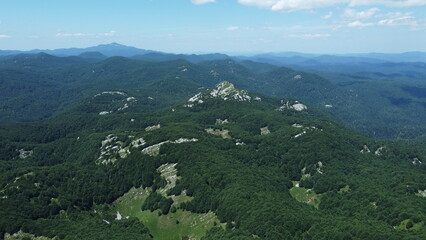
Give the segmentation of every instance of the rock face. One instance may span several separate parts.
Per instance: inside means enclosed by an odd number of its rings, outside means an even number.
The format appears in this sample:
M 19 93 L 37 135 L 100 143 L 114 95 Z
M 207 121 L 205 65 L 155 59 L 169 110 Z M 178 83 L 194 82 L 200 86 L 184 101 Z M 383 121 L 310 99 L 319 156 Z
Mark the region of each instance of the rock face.
M 130 155 L 130 152 L 129 147 L 124 146 L 124 142 L 118 141 L 118 137 L 112 134 L 110 134 L 101 142 L 100 155 L 96 161 L 96 164 L 105 164 L 103 165 L 113 164 L 119 159 L 126 158 L 129 153 Z
M 281 111 L 289 110 L 302 111 L 307 110 L 307 106 L 297 101 L 287 101 L 281 100 L 281 102 L 283 105 L 279 108 L 276 110 Z
M 23 149 L 20 149 L 19 152 L 19 158 L 21 159 L 25 159 L 29 157 L 33 154 L 33 151 L 31 150 L 28 151 Z
M 222 137 L 224 139 L 229 139 L 233 138 L 229 135 L 229 130 L 225 129 L 221 130 L 222 129 L 217 129 L 209 128 L 204 130 L 206 131 L 206 132 L 210 134 Z
M 363 149 L 359 151 L 362 153 L 370 153 L 371 152 L 367 145 L 364 145 Z
M 251 98 L 245 90 L 240 90 L 236 88 L 235 87 L 232 83 L 225 81 L 216 85 L 210 92 L 210 96 L 214 98 L 220 98 L 224 100 L 233 99 L 237 101 L 251 101 Z
M 145 131 L 149 132 L 147 131 L 153 131 L 161 128 L 161 125 L 160 124 L 156 124 L 158 125 L 149 126 L 145 128 Z
M 203 93 L 202 92 L 198 93 L 192 97 L 188 100 L 184 107 L 192 107 L 196 105 L 201 104 L 207 99 L 213 98 L 220 99 L 227 101 L 228 100 L 232 100 L 241 102 L 248 101 L 248 102 L 252 101 L 252 97 L 248 93 L 247 91 L 238 89 L 231 83 L 226 81 L 223 81 L 207 92 Z M 261 98 L 255 96 L 254 101 L 261 101 Z
M 271 133 L 267 126 L 260 129 L 261 132 L 261 135 L 267 135 Z
M 160 151 L 160 147 L 164 144 L 169 143 L 173 144 L 177 144 L 193 142 L 197 142 L 199 140 L 195 138 L 190 139 L 184 138 L 180 138 L 174 141 L 167 140 L 145 148 L 142 151 L 143 154 L 146 154 L 151 156 L 155 156 L 159 155 Z

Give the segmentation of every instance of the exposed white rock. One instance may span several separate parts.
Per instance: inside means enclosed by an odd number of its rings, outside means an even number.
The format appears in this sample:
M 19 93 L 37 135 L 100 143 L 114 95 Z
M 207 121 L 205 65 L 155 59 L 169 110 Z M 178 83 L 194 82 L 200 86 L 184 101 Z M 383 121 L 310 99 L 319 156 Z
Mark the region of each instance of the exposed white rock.
M 110 134 L 106 137 L 107 138 L 100 143 L 102 144 L 101 147 L 102 148 L 107 144 L 111 142 L 116 140 L 117 138 L 115 135 L 111 134 Z
M 112 113 L 109 111 L 103 111 L 98 114 L 100 115 L 106 115 Z
M 97 97 L 99 96 L 108 94 L 111 95 L 119 95 L 126 96 L 127 94 L 123 92 L 117 91 L 105 91 L 99 94 L 97 94 L 93 97 Z
M 205 102 L 206 99 L 211 98 L 219 98 L 224 100 L 245 101 L 250 101 L 252 100 L 251 96 L 249 96 L 247 91 L 237 89 L 232 83 L 225 81 L 223 81 L 211 89 L 210 90 L 207 94 L 199 93 L 190 98 L 186 104 L 184 104 L 184 107 L 189 107 L 189 108 L 193 107 L 197 104 L 201 104 Z M 254 100 L 261 101 L 259 97 Z
M 110 222 L 104 219 L 103 220 L 104 222 L 109 225 L 110 223 Z
M 145 140 L 142 138 L 138 138 L 140 139 L 137 139 L 131 142 L 131 145 L 136 148 L 137 148 L 146 144 Z
M 167 197 L 167 193 L 168 191 L 176 186 L 176 182 L 179 177 L 177 175 L 177 168 L 176 170 L 177 163 L 173 163 L 173 164 L 168 163 L 160 166 L 157 170 L 160 174 L 166 181 L 167 182 L 166 186 L 163 187 L 157 190 L 157 192 L 161 194 L 166 197 Z
M 302 76 L 300 75 L 295 75 L 293 78 L 297 80 L 300 79 L 302 79 Z
M 189 99 L 188 102 L 196 102 L 200 101 L 202 97 L 202 93 L 200 93 L 202 92 L 198 93 Z
M 259 97 L 254 97 L 254 100 L 257 101 L 261 101 L 263 100 Z
M 316 165 L 316 169 L 319 174 L 323 174 L 323 171 L 321 169 L 323 166 L 323 164 L 320 160 Z
M 130 153 L 129 147 L 125 147 L 123 142 L 119 141 L 117 141 L 117 136 L 110 134 L 101 142 L 100 155 L 96 161 L 96 164 L 104 164 L 106 165 L 111 163 L 113 164 L 118 160 L 116 156 L 118 155 L 118 157 L 122 159 L 127 157 Z
M 333 108 L 333 105 L 328 104 L 323 106 L 327 107 L 325 108 Z
M 306 109 L 307 109 L 306 105 L 299 103 L 292 105 L 291 108 L 297 111 L 302 111 Z
M 206 131 L 206 132 L 210 134 L 217 135 L 215 136 L 220 136 L 224 139 L 229 139 L 233 138 L 229 135 L 229 130 L 225 129 L 224 130 L 209 128 L 204 130 Z
M 236 139 L 236 141 L 235 145 L 238 146 L 242 146 L 246 144 L 243 142 L 242 143 L 240 139 Z
M 287 100 L 284 104 L 284 100 L 281 100 L 281 102 L 283 105 L 276 110 L 280 111 L 284 111 L 288 109 L 290 110 L 301 111 L 306 110 L 307 108 L 307 106 L 297 101 L 292 102 L 288 101 Z
M 135 119 L 131 118 L 133 119 L 130 119 L 130 122 L 135 122 Z
M 122 216 L 118 210 L 116 216 L 115 220 L 119 220 L 118 221 L 122 220 Z
M 423 190 L 418 190 L 418 193 L 415 195 L 426 198 L 426 190 L 421 191 Z
M 267 126 L 266 127 L 260 128 L 261 134 L 262 135 L 267 135 L 271 133 Z
M 220 119 L 216 119 L 215 125 L 216 124 L 217 125 L 221 125 L 229 123 L 228 119 L 223 119 L 225 120 Z
M 379 148 L 375 151 L 375 155 L 380 156 L 381 156 L 383 151 L 385 147 L 381 147 Z
M 150 100 L 154 100 L 154 98 L 149 96 L 147 98 Z
M 292 125 L 292 127 L 299 128 L 303 128 L 303 125 L 301 125 L 296 123 Z
M 166 144 L 164 143 L 168 143 L 170 142 L 168 139 L 167 141 L 161 142 L 157 144 L 147 147 L 142 150 L 142 153 L 152 156 L 157 156 L 159 153 L 161 145 Z
M 415 165 L 422 164 L 422 160 L 421 162 L 418 158 L 414 158 L 412 161 L 412 164 Z
M 126 102 L 123 107 L 118 108 L 118 111 L 121 111 L 130 107 L 128 105 Z
M 236 89 L 234 85 L 229 82 L 225 81 L 218 84 L 211 90 L 209 94 L 214 98 L 221 98 L 224 100 L 233 99 L 239 101 L 249 101 L 252 99 L 251 98 L 245 90 L 240 90 Z
M 20 149 L 19 152 L 19 158 L 21 159 L 25 159 L 31 156 L 32 156 L 33 152 L 33 150 L 29 150 L 29 151 L 22 149 Z
M 43 236 L 36 236 L 36 235 L 24 232 L 21 230 L 17 231 L 19 232 L 13 234 L 5 233 L 4 236 L 0 236 L 3 237 L 4 237 L 5 240 L 22 240 L 26 239 L 37 240 L 57 240 L 59 239 L 57 236 L 52 238 L 50 238 Z
M 138 100 L 134 97 L 129 97 L 125 100 L 128 102 L 135 102 Z
M 363 149 L 359 151 L 362 153 L 370 153 L 371 152 L 367 145 L 364 145 Z
M 184 138 L 180 138 L 170 143 L 182 144 L 181 143 L 193 142 L 197 142 L 199 140 L 195 138 L 189 139 Z
M 130 150 L 127 148 L 122 148 L 118 150 L 118 151 L 120 158 L 125 158 L 130 154 Z
M 148 131 L 153 131 L 161 128 L 161 126 L 162 125 L 159 124 L 155 125 L 149 126 L 145 128 L 145 131 L 150 132 Z
M 302 136 L 308 132 L 304 131 L 303 132 L 298 134 L 293 137 L 294 138 L 298 138 Z
M 189 139 L 184 138 L 180 138 L 174 141 L 167 140 L 151 146 L 147 147 L 142 150 L 142 153 L 152 156 L 156 156 L 159 154 L 160 148 L 162 145 L 167 143 L 178 144 L 192 142 L 196 142 L 199 140 L 195 138 Z

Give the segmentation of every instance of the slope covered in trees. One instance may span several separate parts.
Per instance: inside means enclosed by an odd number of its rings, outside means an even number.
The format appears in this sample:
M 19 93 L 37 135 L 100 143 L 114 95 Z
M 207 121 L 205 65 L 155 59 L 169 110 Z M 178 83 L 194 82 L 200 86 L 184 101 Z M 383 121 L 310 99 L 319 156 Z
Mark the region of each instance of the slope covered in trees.
M 99 92 L 53 118 L 39 122 L 1 125 L 0 171 L 0 235 L 21 231 L 40 236 L 66 238 L 103 239 L 106 235 L 110 239 L 152 239 L 155 223 L 137 220 L 141 211 L 155 211 L 167 217 L 176 216 L 176 211 L 203 215 L 212 211 L 217 217 L 215 226 L 210 226 L 204 239 L 419 239 L 426 238 L 426 220 L 424 191 L 426 172 L 424 152 L 417 150 L 409 145 L 391 141 L 373 140 L 346 129 L 334 121 L 334 117 L 299 100 L 288 98 L 273 98 L 252 93 L 237 88 L 229 82 L 223 82 L 209 89 L 195 90 L 190 96 L 176 104 L 172 101 L 159 104 L 143 100 L 138 93 L 139 88 L 117 93 L 114 86 Z M 115 201 L 133 188 L 142 188 L 150 195 L 143 198 L 138 209 L 134 210 L 135 216 L 116 214 Z M 175 175 L 164 175 L 164 165 L 176 169 Z M 175 82 L 172 89 L 184 89 L 192 84 Z M 190 230 L 191 222 L 176 221 L 172 224 L 187 224 Z M 295 198 L 294 189 L 302 196 Z M 151 221 L 157 221 L 151 213 Z
M 230 81 L 242 88 L 269 96 L 297 98 L 317 108 L 331 112 L 349 127 L 368 135 L 380 138 L 414 138 L 426 134 L 426 126 L 423 120 L 426 116 L 425 86 L 422 80 L 424 76 L 417 74 L 414 78 L 407 75 L 389 75 L 377 73 L 363 73 L 343 74 L 323 73 L 319 75 L 266 64 L 247 61 L 238 63 L 228 59 L 193 63 L 181 60 L 150 62 L 120 57 L 96 60 L 84 57 L 56 57 L 42 53 L 35 55 L 20 55 L 0 60 L 0 87 L 2 91 L 0 98 L 0 122 L 24 122 L 42 120 L 65 112 L 82 101 L 104 91 L 121 91 L 138 98 L 141 111 L 150 111 L 177 103 L 197 92 L 199 88 L 210 87 L 222 81 Z M 200 60 L 217 59 L 215 55 Z M 406 74 L 402 64 L 400 74 Z

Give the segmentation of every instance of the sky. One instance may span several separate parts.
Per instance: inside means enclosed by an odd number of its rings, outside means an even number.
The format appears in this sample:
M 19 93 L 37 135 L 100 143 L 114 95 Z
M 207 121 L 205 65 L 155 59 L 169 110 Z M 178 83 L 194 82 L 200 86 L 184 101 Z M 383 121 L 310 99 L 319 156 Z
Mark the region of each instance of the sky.
M 426 51 L 426 0 L 0 0 L 0 49 L 7 50 L 53 49 L 75 47 L 86 47 L 115 42 L 140 48 L 175 53 L 203 53 L 218 52 L 232 54 L 241 54 L 294 51 L 308 53 L 357 53 L 378 52 L 391 53 L 413 51 Z

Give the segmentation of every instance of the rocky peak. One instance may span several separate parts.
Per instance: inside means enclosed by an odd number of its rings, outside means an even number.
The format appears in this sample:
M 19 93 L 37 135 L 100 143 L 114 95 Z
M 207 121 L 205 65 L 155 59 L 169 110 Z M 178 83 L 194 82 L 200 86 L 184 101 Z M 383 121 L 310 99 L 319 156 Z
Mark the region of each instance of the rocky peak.
M 189 99 L 187 104 L 183 105 L 186 107 L 192 107 L 195 105 L 204 103 L 204 100 L 211 98 L 217 98 L 225 100 L 232 100 L 241 102 L 244 101 L 251 101 L 252 97 L 248 93 L 247 91 L 238 89 L 231 83 L 227 81 L 224 81 L 219 83 L 214 87 L 203 93 L 201 92 L 195 95 Z M 255 96 L 254 101 L 261 101 L 261 98 Z
M 213 89 L 211 89 L 209 93 L 211 97 L 216 98 L 221 98 L 224 100 L 233 99 L 239 101 L 251 101 L 251 98 L 245 90 L 240 90 L 235 87 L 232 83 L 225 81 L 218 83 Z

